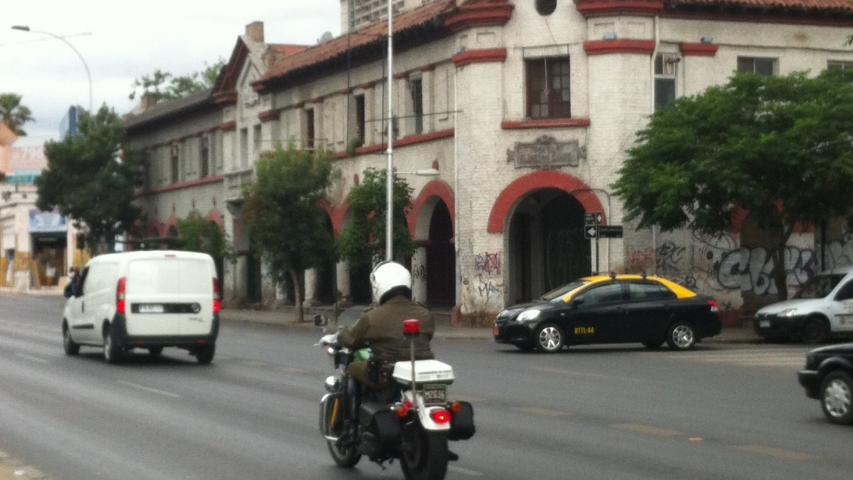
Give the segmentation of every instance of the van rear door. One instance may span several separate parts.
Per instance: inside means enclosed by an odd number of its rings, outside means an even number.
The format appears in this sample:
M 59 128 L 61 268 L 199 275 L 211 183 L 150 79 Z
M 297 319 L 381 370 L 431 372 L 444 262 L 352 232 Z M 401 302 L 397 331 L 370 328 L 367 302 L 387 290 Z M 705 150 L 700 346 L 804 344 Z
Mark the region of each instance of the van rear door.
M 213 285 L 212 280 L 215 276 L 211 261 L 202 257 L 185 257 L 178 254 L 167 254 L 162 257 L 136 259 L 129 262 L 127 273 L 127 322 L 128 334 L 132 336 L 143 336 L 204 335 L 210 332 L 213 314 Z

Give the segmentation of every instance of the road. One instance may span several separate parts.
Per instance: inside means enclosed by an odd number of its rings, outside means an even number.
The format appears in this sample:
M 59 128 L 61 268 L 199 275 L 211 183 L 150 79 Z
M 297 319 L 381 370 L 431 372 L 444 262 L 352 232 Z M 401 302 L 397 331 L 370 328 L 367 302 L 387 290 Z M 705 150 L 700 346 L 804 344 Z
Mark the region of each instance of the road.
M 849 447 L 853 429 L 827 424 L 816 401 L 806 399 L 794 376 L 808 348 L 801 345 L 701 345 L 692 352 L 650 351 L 635 345 L 574 348 L 557 355 L 528 354 L 481 340 L 445 340 L 433 342 L 436 355 L 456 368 L 457 379 L 450 396 L 475 403 L 478 433 L 471 441 L 452 444 L 462 460 L 451 465 L 448 479 L 758 479 L 849 478 L 853 468 Z M 213 365 L 201 366 L 181 350 L 167 350 L 157 359 L 140 354 L 119 367 L 104 364 L 100 350 L 84 348 L 77 358 L 62 354 L 59 322 L 62 298 L 0 295 L 0 449 L 59 480 L 122 479 L 402 479 L 397 463 L 384 471 L 364 459 L 352 473 L 334 468 L 317 431 L 317 402 L 323 391 L 322 380 L 332 371 L 326 356 L 313 344 L 320 334 L 311 328 L 224 324 Z

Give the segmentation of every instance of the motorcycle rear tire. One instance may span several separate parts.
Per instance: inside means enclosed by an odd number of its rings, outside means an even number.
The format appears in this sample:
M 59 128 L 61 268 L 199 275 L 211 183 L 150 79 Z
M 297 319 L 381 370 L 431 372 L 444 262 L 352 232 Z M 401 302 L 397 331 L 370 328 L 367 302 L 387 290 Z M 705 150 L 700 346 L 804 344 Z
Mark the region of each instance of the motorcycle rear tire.
M 327 441 L 327 444 L 329 452 L 337 466 L 341 468 L 352 469 L 360 460 L 362 455 L 358 453 L 357 448 L 353 446 L 343 449 L 338 447 L 335 441 Z
M 401 458 L 401 466 L 406 480 L 442 480 L 446 475 L 449 457 L 448 452 L 448 441 L 445 433 L 426 432 L 419 424 L 411 435 L 404 433 L 404 443 Z

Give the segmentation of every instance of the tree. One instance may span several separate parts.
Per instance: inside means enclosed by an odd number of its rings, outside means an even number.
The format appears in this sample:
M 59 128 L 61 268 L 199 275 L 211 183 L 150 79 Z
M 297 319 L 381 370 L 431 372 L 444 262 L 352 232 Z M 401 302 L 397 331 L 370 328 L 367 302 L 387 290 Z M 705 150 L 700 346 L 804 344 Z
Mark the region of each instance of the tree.
M 86 111 L 79 118 L 80 135 L 67 137 L 61 141 L 49 141 L 44 148 L 49 165 L 36 180 L 39 195 L 37 206 L 44 211 L 58 208 L 61 213 L 86 225 L 93 249 L 97 251 L 100 245 L 107 245 L 111 251 L 115 235 L 129 230 L 135 220 L 140 218 L 140 209 L 133 204 L 135 188 L 142 186 L 142 167 L 141 156 L 128 151 L 122 154 L 121 147 L 125 137 L 125 130 L 121 119 L 113 110 L 103 105 L 94 117 Z
M 138 95 L 152 97 L 156 103 L 163 100 L 173 100 L 185 97 L 208 89 L 214 86 L 225 61 L 221 58 L 211 65 L 206 62 L 203 70 L 182 76 L 174 76 L 170 73 L 157 69 L 149 75 L 144 75 L 136 79 L 132 85 L 133 91 L 128 95 L 132 101 Z
M 251 242 L 268 266 L 272 277 L 280 285 L 291 283 L 298 311 L 299 322 L 303 321 L 302 297 L 299 280 L 305 270 L 321 265 L 327 259 L 334 256 L 334 239 L 326 227 L 326 214 L 318 204 L 332 180 L 331 154 L 324 152 L 314 152 L 296 149 L 292 146 L 285 150 L 280 148 L 265 154 L 256 164 L 257 179 L 244 189 L 246 220 Z
M 352 188 L 348 198 L 352 221 L 344 228 L 339 241 L 340 256 L 354 266 L 368 266 L 385 257 L 386 205 L 386 180 L 385 171 L 369 168 L 364 171 L 363 179 L 360 184 Z M 394 258 L 399 260 L 411 256 L 415 250 L 409 234 L 404 210 L 409 207 L 413 190 L 404 179 L 394 175 L 393 200 L 394 219 L 393 232 Z
M 12 93 L 2 93 L 0 96 L 0 120 L 4 123 L 18 136 L 26 136 L 26 132 L 22 127 L 24 124 L 33 120 L 30 109 L 21 104 L 22 96 Z
M 785 247 L 796 225 L 812 225 L 850 214 L 853 201 L 849 190 L 853 183 L 853 72 L 832 70 L 810 79 L 804 72 L 785 76 L 736 75 L 727 85 L 713 87 L 700 95 L 681 99 L 655 115 L 648 126 L 639 132 L 636 146 L 629 150 L 627 159 L 613 187 L 624 201 L 628 220 L 638 218 L 640 227 L 659 225 L 664 231 L 684 227 L 711 234 L 728 230 L 735 214 L 742 209 L 773 239 L 774 248 L 768 254 L 773 260 L 773 277 L 781 299 L 787 297 L 784 257 Z
M 216 259 L 230 259 L 234 257 L 233 249 L 228 242 L 225 234 L 218 225 L 205 218 L 195 210 L 185 218 L 177 221 L 178 238 L 173 246 L 178 249 L 182 250 L 206 253 Z

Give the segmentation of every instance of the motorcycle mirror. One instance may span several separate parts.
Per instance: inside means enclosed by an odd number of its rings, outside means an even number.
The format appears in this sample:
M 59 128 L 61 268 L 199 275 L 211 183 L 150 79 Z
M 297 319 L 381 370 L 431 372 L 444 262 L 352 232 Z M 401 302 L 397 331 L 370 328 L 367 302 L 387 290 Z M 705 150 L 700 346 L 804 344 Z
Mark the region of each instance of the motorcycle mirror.
M 323 315 L 319 314 L 315 314 L 317 315 L 314 315 L 314 325 L 319 327 L 328 325 L 328 318 Z

